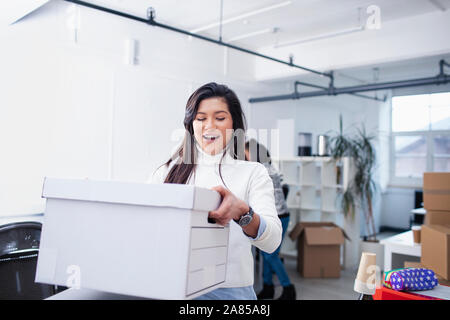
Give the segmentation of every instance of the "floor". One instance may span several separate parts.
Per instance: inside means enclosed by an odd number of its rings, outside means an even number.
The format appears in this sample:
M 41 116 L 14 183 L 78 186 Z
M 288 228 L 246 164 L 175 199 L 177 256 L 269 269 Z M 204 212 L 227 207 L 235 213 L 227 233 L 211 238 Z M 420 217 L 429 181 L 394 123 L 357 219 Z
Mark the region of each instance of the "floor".
M 358 298 L 358 294 L 353 291 L 354 280 L 356 276 L 357 270 L 341 270 L 341 277 L 337 279 L 310 279 L 302 278 L 296 270 L 296 259 L 286 258 L 284 260 L 285 266 L 290 278 L 296 289 L 297 295 L 297 300 L 355 300 Z M 281 294 L 282 288 L 281 286 L 277 285 L 275 291 L 275 299 Z
M 296 258 L 284 258 L 285 267 L 291 281 L 295 286 L 297 294 L 297 300 L 357 300 L 359 295 L 353 289 L 354 282 L 358 268 L 342 270 L 341 273 L 341 277 L 337 279 L 305 279 L 300 276 L 296 269 Z M 275 293 L 275 299 L 282 293 L 282 288 L 277 280 L 276 276 L 274 277 Z M 380 240 L 394 235 L 397 233 L 390 232 L 386 232 L 376 236 Z M 255 289 L 258 290 L 261 286 L 261 281 L 255 280 Z

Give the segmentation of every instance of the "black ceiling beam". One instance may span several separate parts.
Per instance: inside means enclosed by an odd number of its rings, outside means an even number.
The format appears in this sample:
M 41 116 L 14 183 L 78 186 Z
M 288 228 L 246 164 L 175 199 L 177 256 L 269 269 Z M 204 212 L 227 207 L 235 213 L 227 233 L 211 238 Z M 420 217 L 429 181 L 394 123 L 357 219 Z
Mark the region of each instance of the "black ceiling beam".
M 353 94 L 363 92 L 383 90 L 430 85 L 440 85 L 450 83 L 450 75 L 444 74 L 444 66 L 450 66 L 446 61 L 442 60 L 439 62 L 440 66 L 440 72 L 437 76 L 433 77 L 415 79 L 381 83 L 377 83 L 362 85 L 338 88 L 334 87 L 332 83 L 331 83 L 330 87 L 326 88 L 314 85 L 314 86 L 323 89 L 319 91 L 303 92 L 301 93 L 296 90 L 291 94 L 273 96 L 254 98 L 249 99 L 249 103 L 255 103 L 284 100 L 292 100 L 304 98 L 324 96 L 329 96 L 343 94 Z M 310 83 L 309 86 L 313 86 Z
M 150 25 L 179 33 L 213 43 L 262 58 L 306 71 L 312 73 L 330 78 L 331 77 L 330 73 L 322 72 L 298 65 L 294 64 L 291 58 L 288 62 L 262 54 L 257 52 L 240 47 L 218 40 L 197 34 L 181 29 L 157 22 L 154 16 L 154 11 L 149 8 L 148 17 L 147 19 L 128 14 L 123 12 L 100 6 L 85 1 L 73 0 L 63 0 L 68 2 L 98 10 L 126 18 L 145 23 Z
M 327 87 L 317 85 L 309 83 L 298 81 L 296 81 L 294 85 L 295 85 L 295 92 L 298 93 L 297 87 L 298 85 L 302 85 L 315 88 L 324 90 L 325 91 L 329 90 L 329 88 Z M 385 95 L 385 97 L 381 99 L 381 98 L 364 95 L 356 93 L 347 93 L 349 94 L 358 97 L 376 101 L 385 102 L 387 98 Z

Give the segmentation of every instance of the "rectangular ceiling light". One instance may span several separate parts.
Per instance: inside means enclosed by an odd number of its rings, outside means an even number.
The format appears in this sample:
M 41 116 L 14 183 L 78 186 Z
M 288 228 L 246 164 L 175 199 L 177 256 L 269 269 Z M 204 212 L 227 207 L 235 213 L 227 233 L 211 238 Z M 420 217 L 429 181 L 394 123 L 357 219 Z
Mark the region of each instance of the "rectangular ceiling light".
M 292 1 L 285 1 L 278 4 L 269 6 L 252 11 L 247 13 L 223 20 L 222 25 L 226 24 L 246 18 L 269 11 L 282 7 L 286 6 L 292 3 Z M 218 26 L 222 23 L 219 21 L 188 31 L 191 33 L 196 33 L 210 29 Z
M 274 45 L 274 48 L 278 48 L 290 46 L 298 44 L 301 44 L 314 41 L 326 39 L 335 37 L 352 33 L 359 32 L 365 30 L 364 26 L 360 26 L 358 27 L 352 28 L 330 33 L 315 36 L 307 38 L 281 43 Z
M 276 28 L 269 28 L 265 29 L 249 33 L 234 37 L 227 40 L 227 42 L 232 42 L 240 40 L 245 39 L 259 35 L 269 33 L 271 33 L 276 31 Z

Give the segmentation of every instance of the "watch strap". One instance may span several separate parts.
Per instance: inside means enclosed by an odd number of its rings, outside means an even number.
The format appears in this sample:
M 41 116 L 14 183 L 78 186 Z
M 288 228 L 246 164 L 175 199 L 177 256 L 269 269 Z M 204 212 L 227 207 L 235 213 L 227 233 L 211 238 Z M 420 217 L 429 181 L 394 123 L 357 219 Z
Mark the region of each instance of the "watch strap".
M 253 209 L 249 206 L 249 210 L 246 214 L 242 215 L 238 221 L 236 222 L 242 227 L 243 227 L 249 224 L 252 220 L 254 213 Z

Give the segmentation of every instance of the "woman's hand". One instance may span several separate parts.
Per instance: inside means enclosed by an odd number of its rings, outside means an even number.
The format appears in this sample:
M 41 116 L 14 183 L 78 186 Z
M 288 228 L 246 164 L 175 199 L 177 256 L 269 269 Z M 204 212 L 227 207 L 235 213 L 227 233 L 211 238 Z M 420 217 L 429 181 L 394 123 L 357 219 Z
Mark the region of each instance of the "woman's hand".
M 241 216 L 249 211 L 249 207 L 244 201 L 239 199 L 235 196 L 230 191 L 225 188 L 221 186 L 216 186 L 211 189 L 219 192 L 222 197 L 222 201 L 221 204 L 217 210 L 209 212 L 209 217 L 215 220 L 219 224 L 225 226 L 231 219 L 238 220 Z

